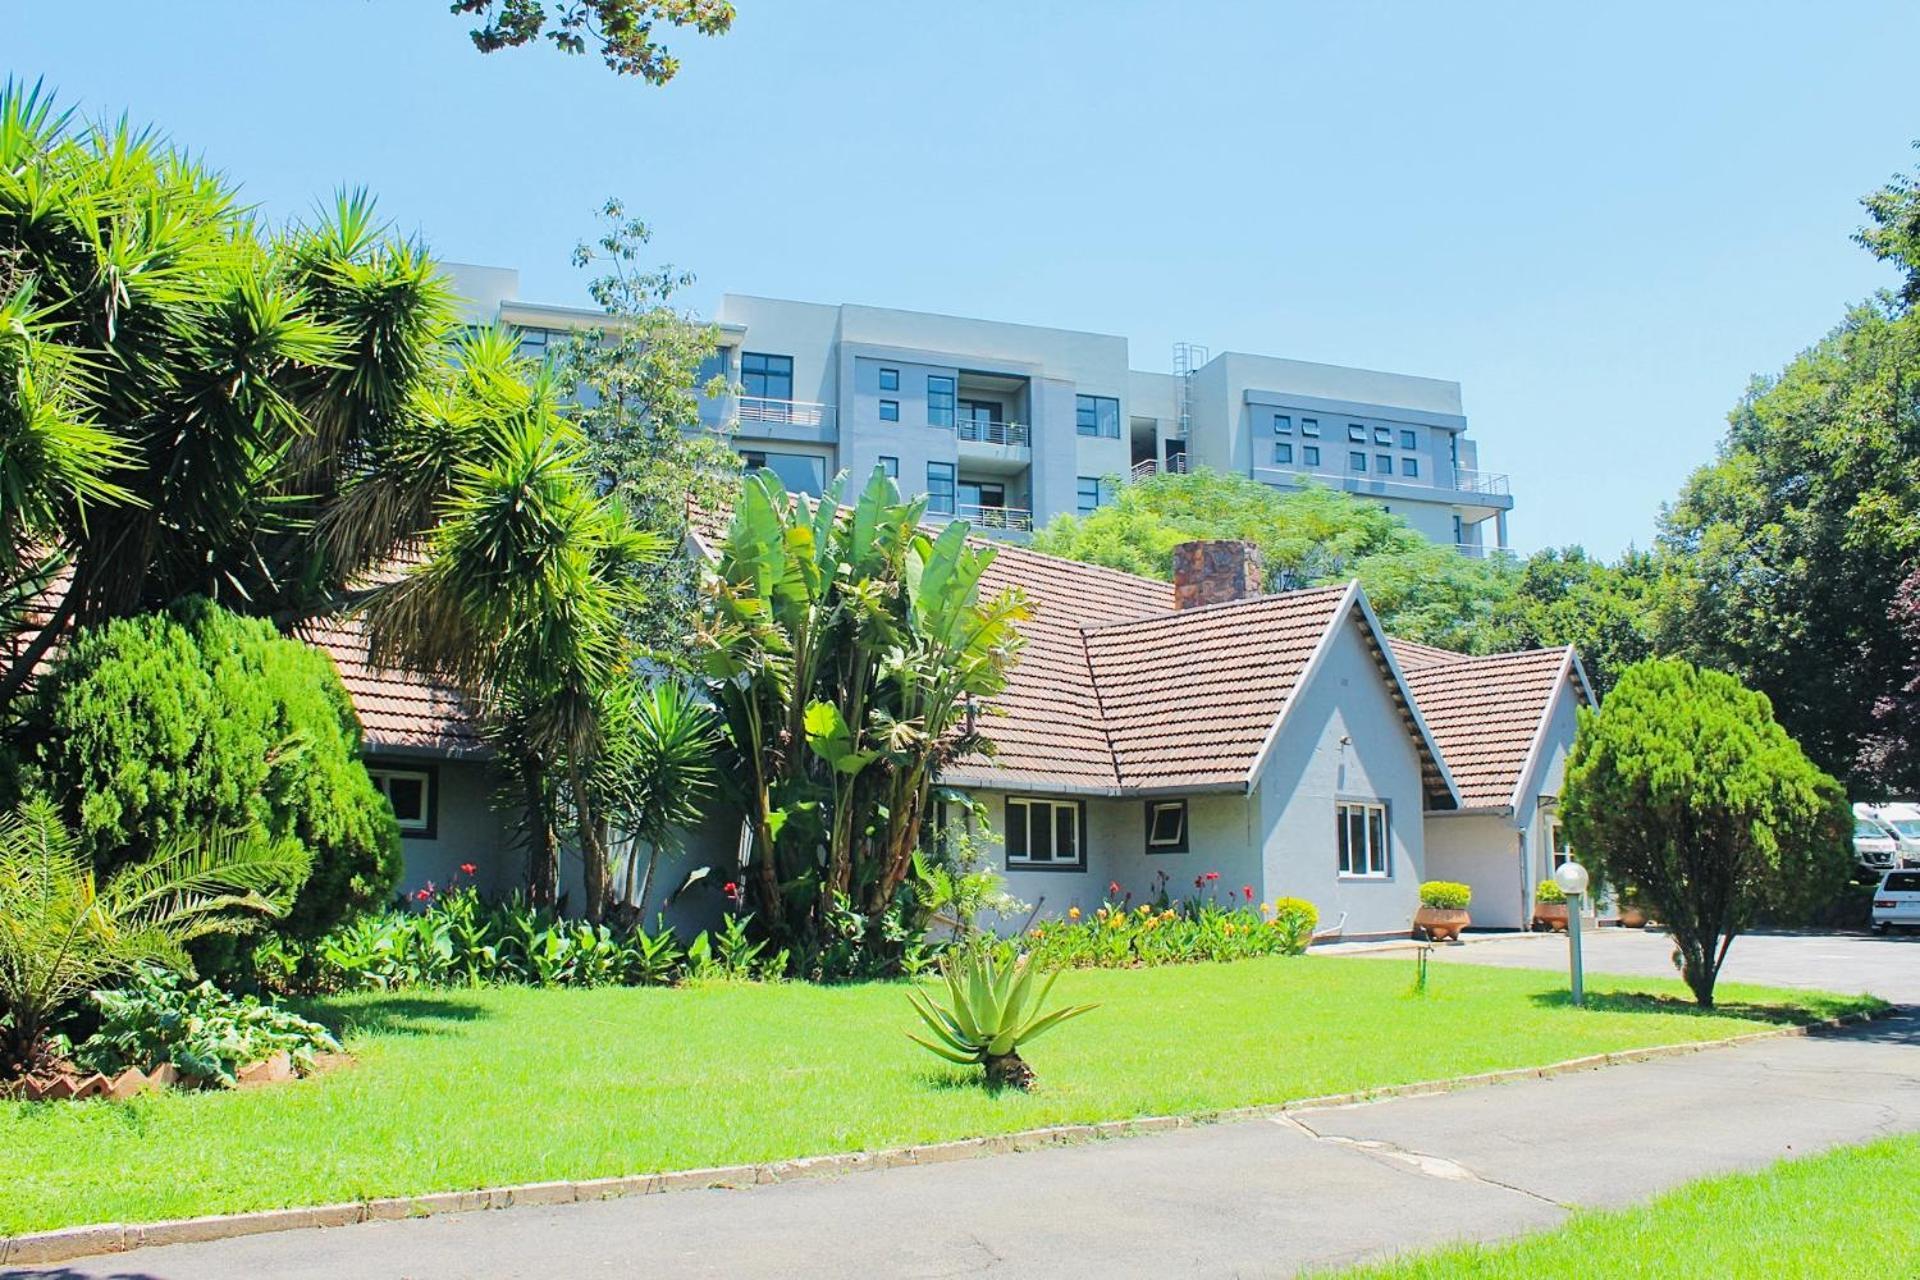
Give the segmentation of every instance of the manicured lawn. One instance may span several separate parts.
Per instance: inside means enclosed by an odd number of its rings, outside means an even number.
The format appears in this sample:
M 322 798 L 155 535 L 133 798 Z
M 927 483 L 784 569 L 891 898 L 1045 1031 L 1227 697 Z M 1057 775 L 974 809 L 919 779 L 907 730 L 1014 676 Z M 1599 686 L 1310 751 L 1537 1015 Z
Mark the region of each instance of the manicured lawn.
M 1434 1280 L 1471 1275 L 1477 1280 L 1537 1280 L 1563 1278 L 1784 1276 L 1852 1278 L 1920 1275 L 1920 1136 L 1908 1136 L 1779 1163 L 1761 1172 L 1706 1180 L 1686 1186 L 1633 1210 L 1582 1214 L 1560 1229 L 1499 1246 L 1463 1246 L 1419 1255 L 1388 1264 L 1338 1273 L 1345 1280 Z
M 1409 966 L 1369 959 L 1299 958 L 1066 975 L 1055 995 L 1103 1007 L 1038 1042 L 1028 1057 L 1042 1078 L 1039 1093 L 991 1095 L 904 1038 L 911 1018 L 901 986 L 723 986 L 565 991 L 518 989 L 355 995 L 322 1002 L 320 1015 L 342 1026 L 359 1065 L 327 1077 L 248 1093 L 163 1095 L 124 1105 L 0 1103 L 0 1234 L 97 1221 L 132 1221 L 539 1180 L 592 1177 L 926 1142 L 1051 1124 L 1217 1109 L 1527 1065 L 1609 1050 L 1740 1034 L 1775 1020 L 1874 1007 L 1873 1000 L 1726 987 L 1722 1011 L 1702 1016 L 1681 1003 L 1678 983 L 1594 978 L 1594 1008 L 1568 1008 L 1555 974 L 1471 966 L 1438 968 L 1429 997 L 1408 998 Z

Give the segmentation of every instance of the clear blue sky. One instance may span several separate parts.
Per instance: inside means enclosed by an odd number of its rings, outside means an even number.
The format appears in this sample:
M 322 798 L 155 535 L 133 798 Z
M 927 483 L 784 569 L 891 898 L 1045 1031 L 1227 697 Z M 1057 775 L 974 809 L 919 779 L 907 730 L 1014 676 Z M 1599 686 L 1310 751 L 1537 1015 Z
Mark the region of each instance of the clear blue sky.
M 584 300 L 567 255 L 610 193 L 653 223 L 658 255 L 700 276 L 687 302 L 705 311 L 722 290 L 881 304 L 1128 335 L 1137 368 L 1167 369 L 1175 341 L 1459 379 L 1484 467 L 1513 476 L 1512 541 L 1522 549 L 1578 541 L 1605 555 L 1650 538 L 1659 506 L 1711 451 L 1748 376 L 1777 368 L 1892 276 L 1850 243 L 1861 195 L 1910 162 L 1920 127 L 1910 56 L 1920 45 L 1920 6 L 1886 3 L 1439 4 L 740 0 L 736 31 L 720 40 L 681 37 L 682 75 L 660 90 L 542 50 L 478 56 L 443 0 L 100 0 L 9 5 L 0 70 L 48 80 L 68 102 L 155 123 L 235 177 L 270 216 L 294 215 L 342 183 L 372 187 L 387 215 L 450 259 L 519 266 L 529 299 Z

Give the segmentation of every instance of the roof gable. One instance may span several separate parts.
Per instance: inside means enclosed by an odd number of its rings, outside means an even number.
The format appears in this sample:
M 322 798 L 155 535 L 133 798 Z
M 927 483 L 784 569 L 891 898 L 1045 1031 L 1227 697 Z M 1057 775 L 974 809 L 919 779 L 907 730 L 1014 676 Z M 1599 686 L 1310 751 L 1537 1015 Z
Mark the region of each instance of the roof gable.
M 1557 691 L 1570 681 L 1585 689 L 1571 648 L 1558 647 L 1487 656 L 1454 655 L 1452 660 L 1424 660 L 1416 653 L 1406 672 L 1409 685 L 1453 773 L 1465 809 L 1510 809 L 1536 751 Z M 1396 639 L 1392 644 L 1397 656 L 1408 646 Z

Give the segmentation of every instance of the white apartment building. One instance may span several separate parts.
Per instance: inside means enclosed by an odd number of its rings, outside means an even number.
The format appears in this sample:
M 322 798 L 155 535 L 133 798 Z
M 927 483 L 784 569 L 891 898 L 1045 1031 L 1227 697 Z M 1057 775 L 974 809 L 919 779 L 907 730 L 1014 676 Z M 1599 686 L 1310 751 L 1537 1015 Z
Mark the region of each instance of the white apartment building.
M 1316 483 L 1379 501 L 1433 540 L 1476 555 L 1507 546 L 1506 515 L 1513 505 L 1506 476 L 1480 470 L 1456 382 L 1263 356 L 1180 346 L 1170 373 L 1135 370 L 1125 337 L 850 304 L 818 304 L 727 293 L 713 318 L 722 348 L 707 374 L 721 374 L 740 391 L 702 404 L 703 425 L 728 430 L 748 463 L 772 469 L 790 489 L 817 494 L 838 470 L 863 477 L 879 464 L 906 490 L 928 495 L 930 517 L 959 517 L 1017 540 L 1061 513 L 1086 513 L 1111 500 L 1117 486 L 1162 470 L 1204 466 L 1245 475 L 1282 489 Z M 529 354 L 542 352 L 553 334 L 599 323 L 597 311 L 523 302 L 513 269 L 450 265 L 470 321 L 515 326 Z

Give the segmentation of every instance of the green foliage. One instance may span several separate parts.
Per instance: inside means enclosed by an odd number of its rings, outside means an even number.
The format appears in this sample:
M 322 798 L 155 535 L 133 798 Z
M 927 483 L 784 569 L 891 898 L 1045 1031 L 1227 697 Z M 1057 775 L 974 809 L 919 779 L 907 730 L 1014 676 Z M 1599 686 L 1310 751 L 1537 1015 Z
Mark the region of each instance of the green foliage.
M 1233 905 L 1196 894 L 1189 900 L 1134 905 L 1111 884 L 1109 900 L 1087 917 L 1072 908 L 1066 917 L 1038 921 L 1019 943 L 1047 968 L 1116 968 L 1227 961 L 1275 955 L 1299 955 L 1306 951 L 1318 920 L 1318 908 L 1304 899 L 1281 897 L 1271 904 Z M 1242 896 L 1251 901 L 1250 889 Z
M 1463 910 L 1468 907 L 1471 897 L 1471 887 L 1463 883 L 1440 881 L 1427 881 L 1420 885 L 1419 896 L 1423 906 L 1445 910 Z
M 479 52 L 490 53 L 544 40 L 561 53 L 584 55 L 591 37 L 606 66 L 617 75 L 638 75 L 649 84 L 660 85 L 672 79 L 681 65 L 653 35 L 656 23 L 691 29 L 709 37 L 728 32 L 736 12 L 730 0 L 454 0 L 449 7 L 452 13 L 478 15 L 483 24 L 470 33 Z
M 172 972 L 143 964 L 130 975 L 127 986 L 91 993 L 100 1015 L 100 1027 L 70 1055 L 80 1068 L 113 1076 L 131 1067 L 146 1071 L 169 1062 L 192 1081 L 235 1087 L 238 1069 L 285 1051 L 298 1072 L 311 1072 L 318 1054 L 340 1052 L 340 1044 L 324 1026 L 253 998 L 231 996 L 205 981 L 189 988 Z
M 1651 660 L 1627 669 L 1599 712 L 1583 709 L 1561 799 L 1568 837 L 1599 881 L 1633 885 L 1672 933 L 1683 976 L 1703 1007 L 1711 1006 L 1714 984 L 1729 943 L 1762 910 L 1782 911 L 1835 890 L 1850 866 L 1851 815 L 1839 783 L 1812 764 L 1773 716 L 1767 699 L 1723 673 L 1699 670 L 1682 660 Z
M 1597 696 L 1604 696 L 1619 671 L 1660 651 L 1673 570 L 1666 557 L 1631 549 L 1612 565 L 1591 557 L 1579 546 L 1539 551 L 1519 564 L 1509 595 L 1499 602 L 1467 649 L 1481 653 L 1573 645 Z
M 625 681 L 608 695 L 603 729 L 605 748 L 598 758 L 594 783 L 607 817 L 635 842 L 626 860 L 625 899 L 642 911 L 650 900 L 659 855 L 673 848 L 680 832 L 696 825 L 705 815 L 717 788 L 713 757 L 719 745 L 718 724 L 712 712 L 678 683 Z M 640 871 L 639 847 L 647 846 L 644 874 Z
M 1905 275 L 1900 297 L 1909 309 L 1920 303 L 1920 184 L 1912 174 L 1898 174 L 1887 185 L 1862 200 L 1873 225 L 1858 232 L 1855 239 L 1877 259 L 1891 263 Z M 1914 142 L 1915 149 L 1920 149 L 1920 142 Z
M 1030 955 L 999 962 L 991 949 L 968 949 L 952 952 L 940 966 L 951 1002 L 943 1006 L 917 990 L 909 992 L 909 1002 L 934 1037 L 933 1041 L 909 1033 L 909 1037 L 941 1058 L 963 1065 L 985 1065 L 989 1083 L 1029 1087 L 1032 1077 L 1019 1058 L 1019 1049 L 1057 1025 L 1091 1011 L 1096 1005 L 1066 1006 L 1042 1013 L 1059 971 L 1050 972 L 1035 994 L 1034 981 L 1041 968 Z
M 348 695 L 326 654 L 280 634 L 265 620 L 242 618 L 199 600 L 169 613 L 138 616 L 83 630 L 37 691 L 31 736 L 38 741 L 29 783 L 53 798 L 68 816 L 82 852 L 105 870 L 145 862 L 169 844 L 201 830 L 234 831 L 270 843 L 291 839 L 308 854 L 311 870 L 279 929 L 296 936 L 318 936 L 346 915 L 385 902 L 401 870 L 399 837 L 393 814 L 359 762 L 360 729 Z
M 1535 889 L 1534 900 L 1537 904 L 1560 905 L 1567 903 L 1566 894 L 1554 879 L 1547 878 L 1540 881 Z
M 0 820 L 0 1079 L 34 1068 L 43 1056 L 48 1022 L 88 990 L 148 963 L 189 970 L 185 945 L 198 937 L 246 931 L 265 917 L 282 915 L 309 869 L 304 851 L 292 840 L 268 841 L 258 834 L 209 836 L 204 831 L 176 833 L 144 859 L 105 877 L 96 876 L 75 837 L 47 800 L 34 800 Z

